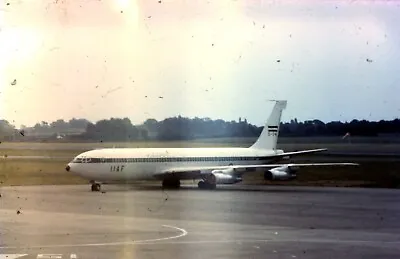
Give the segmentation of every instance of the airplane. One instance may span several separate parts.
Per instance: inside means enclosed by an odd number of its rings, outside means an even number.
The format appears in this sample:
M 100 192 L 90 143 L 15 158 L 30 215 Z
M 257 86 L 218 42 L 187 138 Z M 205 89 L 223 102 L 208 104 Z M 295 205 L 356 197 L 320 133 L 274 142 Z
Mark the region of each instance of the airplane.
M 124 183 L 132 183 L 136 181 L 158 180 L 162 182 L 163 188 L 180 188 L 180 180 L 200 180 L 197 185 L 201 189 L 215 189 L 218 184 L 234 184 L 242 181 L 242 175 L 247 172 L 262 171 L 266 180 L 291 180 L 296 178 L 299 167 L 320 166 L 357 166 L 357 163 L 322 163 L 300 164 L 289 163 L 285 164 L 275 164 L 277 162 L 301 155 L 324 151 L 328 149 L 316 149 L 291 152 L 286 152 L 277 149 L 277 143 L 282 113 L 288 102 L 284 100 L 275 100 L 275 104 L 265 126 L 256 142 L 248 148 L 241 147 L 223 148 L 107 148 L 91 150 L 78 155 L 65 167 L 66 171 L 74 173 L 88 180 L 92 191 L 100 191 L 101 184 Z

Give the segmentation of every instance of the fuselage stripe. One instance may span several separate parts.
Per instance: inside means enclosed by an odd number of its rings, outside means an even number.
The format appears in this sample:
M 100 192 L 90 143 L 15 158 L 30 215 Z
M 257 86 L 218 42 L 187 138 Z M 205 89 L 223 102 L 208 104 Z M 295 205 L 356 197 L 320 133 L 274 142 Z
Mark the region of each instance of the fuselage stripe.
M 139 158 L 102 158 L 82 157 L 74 159 L 71 163 L 157 163 L 178 162 L 208 162 L 245 161 L 267 161 L 271 159 L 271 157 L 264 157 L 258 156 L 260 157 L 171 157 Z

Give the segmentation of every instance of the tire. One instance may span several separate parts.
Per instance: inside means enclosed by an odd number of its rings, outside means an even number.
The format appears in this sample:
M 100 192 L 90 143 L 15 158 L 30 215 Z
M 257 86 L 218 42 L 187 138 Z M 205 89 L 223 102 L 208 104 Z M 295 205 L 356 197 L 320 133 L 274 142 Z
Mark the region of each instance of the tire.
M 205 189 L 205 185 L 206 185 L 204 181 L 200 181 L 199 183 L 198 181 L 198 188 L 201 189 Z
M 97 183 L 93 183 L 95 184 L 92 184 L 91 189 L 92 192 L 99 192 L 101 188 L 101 185 Z
M 176 189 L 180 188 L 180 181 L 179 179 L 175 179 L 171 178 L 172 179 L 164 179 L 162 182 L 162 187 L 168 189 Z

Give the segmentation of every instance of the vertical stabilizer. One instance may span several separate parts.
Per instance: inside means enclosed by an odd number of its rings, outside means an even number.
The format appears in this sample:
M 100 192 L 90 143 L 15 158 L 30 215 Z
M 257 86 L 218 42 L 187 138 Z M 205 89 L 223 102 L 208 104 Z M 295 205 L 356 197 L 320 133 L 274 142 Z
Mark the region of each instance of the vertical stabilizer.
M 250 148 L 275 150 L 276 149 L 279 132 L 280 124 L 281 120 L 282 112 L 287 106 L 287 100 L 277 100 L 275 104 L 272 111 L 262 132 L 257 140 Z

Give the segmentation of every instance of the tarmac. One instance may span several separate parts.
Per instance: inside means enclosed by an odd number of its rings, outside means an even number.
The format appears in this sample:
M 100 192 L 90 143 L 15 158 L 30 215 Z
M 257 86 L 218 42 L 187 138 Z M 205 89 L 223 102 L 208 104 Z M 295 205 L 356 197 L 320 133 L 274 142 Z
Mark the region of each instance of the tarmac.
M 237 185 L 219 186 L 217 190 L 199 190 L 193 185 L 184 186 L 179 190 L 162 190 L 158 185 L 130 186 L 102 185 L 103 192 L 91 192 L 89 184 L 72 186 L 48 186 L 4 187 L 0 188 L 0 259 L 29 258 L 243 258 L 400 258 L 400 190 L 373 189 Z

